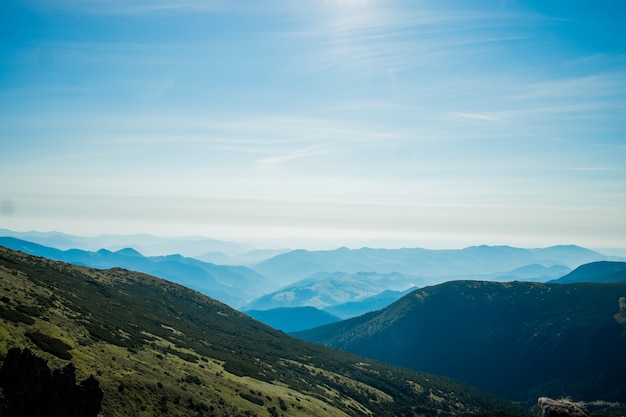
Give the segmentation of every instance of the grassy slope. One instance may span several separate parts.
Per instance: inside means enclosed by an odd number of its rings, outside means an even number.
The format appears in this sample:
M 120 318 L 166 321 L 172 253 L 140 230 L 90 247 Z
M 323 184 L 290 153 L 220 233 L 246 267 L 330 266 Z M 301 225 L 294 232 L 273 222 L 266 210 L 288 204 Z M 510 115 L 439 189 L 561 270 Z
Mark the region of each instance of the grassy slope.
M 510 406 L 475 389 L 448 379 L 395 368 L 338 351 L 305 343 L 274 330 L 218 302 L 186 288 L 151 276 L 119 269 L 101 271 L 38 258 L 0 247 L 0 356 L 13 346 L 31 346 L 55 367 L 67 361 L 58 358 L 69 354 L 83 378 L 93 373 L 101 382 L 104 392 L 103 413 L 108 416 L 279 415 L 291 416 L 322 415 L 334 416 L 353 415 L 455 415 Z M 26 334 L 42 333 L 44 342 L 38 348 Z M 68 349 L 54 345 L 59 341 L 66 343 Z

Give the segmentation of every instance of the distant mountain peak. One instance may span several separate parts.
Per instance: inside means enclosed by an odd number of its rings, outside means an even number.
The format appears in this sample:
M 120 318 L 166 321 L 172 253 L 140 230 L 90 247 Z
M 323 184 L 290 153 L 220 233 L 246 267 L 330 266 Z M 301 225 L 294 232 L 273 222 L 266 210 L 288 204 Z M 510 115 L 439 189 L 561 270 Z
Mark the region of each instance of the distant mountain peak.
M 143 256 L 141 253 L 134 249 L 129 247 L 130 248 L 124 248 L 115 252 L 117 254 L 127 256 L 139 256 L 139 257 Z

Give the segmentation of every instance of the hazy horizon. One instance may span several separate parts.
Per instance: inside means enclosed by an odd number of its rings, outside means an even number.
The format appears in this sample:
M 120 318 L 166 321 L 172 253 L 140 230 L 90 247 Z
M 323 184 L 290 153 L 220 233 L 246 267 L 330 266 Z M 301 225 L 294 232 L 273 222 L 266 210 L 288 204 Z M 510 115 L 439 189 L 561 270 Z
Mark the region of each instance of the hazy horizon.
M 10 0 L 0 5 L 0 218 L 0 229 L 54 231 L 83 236 L 145 233 L 163 236 L 202 236 L 239 242 L 298 242 L 327 248 L 341 246 L 458 248 L 481 244 L 532 247 L 572 244 L 590 248 L 626 248 L 626 3 L 534 0 L 473 2 L 344 0 L 265 1 L 177 0 L 76 1 Z
M 525 249 L 543 249 L 554 246 L 577 246 L 599 252 L 605 255 L 626 258 L 626 247 L 599 247 L 585 246 L 564 242 L 553 245 L 537 246 L 521 246 L 502 244 L 491 244 L 483 242 L 467 242 L 425 241 L 409 240 L 405 241 L 367 240 L 345 240 L 307 239 L 300 237 L 290 236 L 271 238 L 233 240 L 214 236 L 198 235 L 158 235 L 147 233 L 123 234 L 104 234 L 86 235 L 67 233 L 55 230 L 44 231 L 34 230 L 16 230 L 0 228 L 0 231 L 8 230 L 12 233 L 0 234 L 0 236 L 15 236 L 20 239 L 25 237 L 20 234 L 36 234 L 47 235 L 56 234 L 89 240 L 96 242 L 102 239 L 110 243 L 99 246 L 71 246 L 75 248 L 93 250 L 114 248 L 118 250 L 128 242 L 133 242 L 133 238 L 140 238 L 128 247 L 142 248 L 142 238 L 156 239 L 150 242 L 144 242 L 149 246 L 162 244 L 169 241 L 169 247 L 177 241 L 204 240 L 216 241 L 225 244 L 235 244 L 243 247 L 249 246 L 255 250 L 297 250 L 322 251 L 346 248 L 353 250 L 365 248 L 380 249 L 399 249 L 414 248 L 430 250 L 460 250 L 472 247 L 483 246 L 507 246 Z M 141 253 L 145 255 L 163 255 L 172 254 L 177 251 L 165 251 L 155 252 L 153 248 L 149 253 Z M 240 254 L 246 251 L 235 251 Z M 115 238 L 119 238 L 116 242 Z

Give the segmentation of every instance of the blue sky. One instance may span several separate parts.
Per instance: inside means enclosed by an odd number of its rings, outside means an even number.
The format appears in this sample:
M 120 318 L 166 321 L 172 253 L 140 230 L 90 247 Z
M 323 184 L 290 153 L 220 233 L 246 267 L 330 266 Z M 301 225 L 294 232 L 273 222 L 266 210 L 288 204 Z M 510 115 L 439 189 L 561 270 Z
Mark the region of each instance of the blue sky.
M 619 1 L 386 1 L 364 0 L 273 1 L 127 0 L 7 0 L 0 7 L 0 226 L 16 230 L 54 230 L 83 235 L 142 232 L 160 235 L 198 235 L 257 242 L 293 237 L 302 245 L 461 247 L 474 244 L 504 244 L 533 247 L 572 243 L 590 247 L 626 247 L 626 3 Z

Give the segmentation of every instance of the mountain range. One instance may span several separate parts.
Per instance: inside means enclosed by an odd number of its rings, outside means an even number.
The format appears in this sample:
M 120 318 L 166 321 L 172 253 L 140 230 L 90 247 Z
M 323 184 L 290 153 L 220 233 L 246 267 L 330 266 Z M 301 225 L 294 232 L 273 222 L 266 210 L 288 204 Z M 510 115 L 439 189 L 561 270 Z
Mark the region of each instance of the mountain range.
M 13 347 L 28 347 L 56 368 L 69 361 L 74 362 L 79 380 L 93 374 L 103 392 L 102 413 L 107 416 L 341 416 L 464 416 L 511 415 L 518 410 L 514 405 L 463 383 L 447 378 L 394 367 L 345 352 L 301 341 L 269 327 L 219 302 L 190 289 L 152 276 L 119 268 L 100 270 L 51 260 L 0 247 L 0 360 Z
M 398 273 L 381 274 L 377 273 L 358 272 L 349 274 L 341 272 L 326 273 L 322 271 L 307 278 L 286 286 L 279 290 L 263 295 L 244 307 L 244 309 L 252 309 L 265 310 L 282 307 L 296 307 L 311 306 L 320 309 L 345 303 L 361 301 L 387 290 L 398 291 L 403 291 L 409 288 L 425 284 L 420 278 Z
M 180 249 L 190 252 L 212 248 L 226 250 L 240 260 L 263 259 L 268 256 L 272 257 L 250 267 L 223 264 L 219 265 L 200 259 L 230 261 L 235 259 L 221 252 L 205 253 L 194 258 L 179 255 L 145 256 L 135 249 L 127 247 L 113 251 L 106 249 L 90 251 L 75 248 L 62 250 L 11 237 L 0 238 L 0 244 L 36 255 L 97 268 L 121 267 L 151 274 L 192 288 L 241 310 L 271 310 L 292 307 L 315 307 L 344 319 L 382 308 L 399 298 L 404 290 L 457 279 L 500 281 L 551 281 L 567 275 L 573 268 L 590 259 L 616 259 L 576 246 L 557 246 L 543 249 L 479 246 L 458 250 L 400 249 L 394 250 L 365 248 L 353 250 L 345 248 L 329 251 L 296 250 L 273 256 L 275 250 L 254 250 L 249 246 L 203 238 L 154 238 L 150 235 L 108 236 L 84 238 L 52 232 L 48 233 L 5 231 L 59 246 L 106 244 L 110 248 L 133 242 L 138 246 Z M 271 320 L 272 313 L 262 314 L 263 320 L 268 318 L 272 324 L 278 324 L 285 311 L 279 309 Z M 307 321 L 318 324 L 314 316 L 321 313 L 304 309 L 312 315 L 308 320 L 302 310 L 298 314 L 304 326 Z M 293 282 L 286 282 L 285 270 L 298 271 L 286 277 L 305 277 Z M 293 323 L 283 322 L 279 328 L 292 328 Z
M 234 307 L 238 307 L 255 298 L 267 288 L 275 286 L 271 280 L 246 267 L 240 266 L 215 265 L 179 255 L 174 255 L 147 257 L 130 248 L 121 249 L 115 252 L 103 249 L 93 252 L 76 249 L 61 250 L 10 237 L 0 237 L 0 245 L 34 255 L 84 266 L 103 269 L 118 267 L 146 273 L 178 283 L 201 292 Z
M 362 300 L 333 305 L 322 310 L 311 306 L 291 307 L 282 307 L 272 308 L 265 310 L 243 310 L 243 312 L 272 327 L 287 332 L 296 332 L 310 329 L 349 318 L 358 316 L 368 312 L 381 309 L 397 300 L 414 288 L 403 291 L 397 291 L 387 290 Z
M 178 254 L 188 257 L 193 257 L 211 263 L 249 266 L 276 255 L 288 251 L 288 249 L 259 249 L 250 245 L 198 236 L 180 237 L 164 237 L 145 234 L 121 235 L 103 235 L 91 237 L 78 236 L 57 232 L 40 232 L 36 231 L 24 232 L 18 232 L 6 229 L 0 229 L 0 236 L 12 237 L 49 247 L 62 250 L 77 249 L 88 251 L 96 251 L 100 249 L 106 249 L 114 252 L 126 248 L 131 248 L 147 256 L 161 256 L 173 254 Z
M 377 249 L 367 248 L 355 249 L 341 248 L 330 251 L 318 251 L 296 250 L 275 256 L 254 266 L 255 271 L 273 278 L 286 285 L 322 272 L 331 273 L 341 271 L 348 274 L 360 272 L 375 272 L 381 274 L 398 273 L 417 277 L 429 284 L 435 284 L 454 279 L 473 279 L 478 278 L 494 280 L 501 276 L 506 280 L 520 273 L 523 279 L 538 279 L 544 281 L 556 278 L 585 263 L 606 260 L 621 260 L 608 257 L 598 252 L 572 245 L 566 245 L 535 249 L 527 249 L 504 246 L 486 246 L 482 245 L 456 250 L 435 250 L 416 248 L 394 249 Z M 532 265 L 536 270 L 530 275 L 524 269 Z
M 587 401 L 600 400 L 625 402 L 626 393 L 626 283 L 589 283 L 555 284 L 520 282 L 453 281 L 416 290 L 382 310 L 295 334 L 305 340 L 323 344 L 370 358 L 417 370 L 444 375 L 462 380 L 515 401 L 532 404 L 541 395 L 556 397 L 568 396 Z

